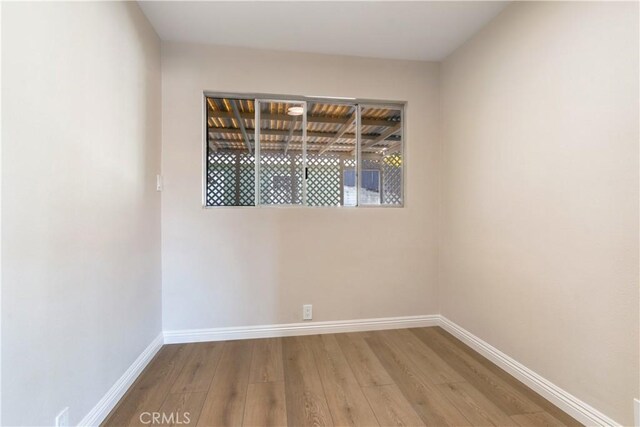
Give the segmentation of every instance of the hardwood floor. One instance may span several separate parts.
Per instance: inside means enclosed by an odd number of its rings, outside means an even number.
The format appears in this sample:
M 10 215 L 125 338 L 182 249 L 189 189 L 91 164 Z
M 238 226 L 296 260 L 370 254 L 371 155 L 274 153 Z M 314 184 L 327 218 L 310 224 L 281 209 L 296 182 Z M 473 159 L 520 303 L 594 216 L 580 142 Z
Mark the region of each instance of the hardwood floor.
M 499 368 L 439 327 L 207 343 L 164 345 L 102 425 L 111 426 L 152 425 L 215 426 L 406 426 L 576 426 L 580 424 Z

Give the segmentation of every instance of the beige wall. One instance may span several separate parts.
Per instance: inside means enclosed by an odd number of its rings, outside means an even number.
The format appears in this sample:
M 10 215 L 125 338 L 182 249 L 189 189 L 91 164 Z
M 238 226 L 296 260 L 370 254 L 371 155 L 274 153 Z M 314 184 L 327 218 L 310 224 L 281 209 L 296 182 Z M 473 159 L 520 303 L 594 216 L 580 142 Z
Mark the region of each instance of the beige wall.
M 164 330 L 300 322 L 302 303 L 313 303 L 315 321 L 441 313 L 624 425 L 632 422 L 632 398 L 638 396 L 638 40 L 638 4 L 574 3 L 516 3 L 440 66 L 433 63 L 370 59 L 169 43 L 163 44 L 161 101 L 159 41 L 134 3 L 18 4 L 3 4 L 2 23 L 2 390 L 3 424 L 52 424 L 55 413 L 69 404 L 72 424 L 79 422 L 160 330 L 160 273 Z M 202 209 L 202 91 L 346 96 L 408 101 L 406 207 L 402 209 L 266 208 Z M 160 161 L 160 123 L 162 128 L 164 190 L 162 205 L 154 184 Z
M 77 424 L 92 408 L 161 330 L 160 198 L 155 189 L 155 176 L 160 166 L 160 42 L 135 3 L 32 3 L 4 3 L 2 13 L 2 152 L 2 425 L 53 425 L 57 412 L 69 405 L 71 426 Z
M 480 33 L 445 61 L 442 70 L 443 158 L 443 224 L 440 292 L 442 313 L 481 338 L 624 425 L 633 424 L 632 398 L 638 397 L 638 332 L 638 3 L 514 3 Z
M 438 65 L 433 63 L 371 59 L 165 43 L 162 57 L 163 121 L 163 147 L 162 166 L 165 186 L 162 199 L 163 289 L 163 321 L 165 330 L 301 322 L 302 303 L 314 304 L 314 321 L 429 314 L 437 313 L 436 278 L 438 164 Z M 367 209 L 329 208 L 221 208 L 204 210 L 201 205 L 202 179 L 202 98 L 204 90 L 212 91 L 341 96 L 407 101 L 407 134 L 406 207 L 402 209 L 378 208 Z

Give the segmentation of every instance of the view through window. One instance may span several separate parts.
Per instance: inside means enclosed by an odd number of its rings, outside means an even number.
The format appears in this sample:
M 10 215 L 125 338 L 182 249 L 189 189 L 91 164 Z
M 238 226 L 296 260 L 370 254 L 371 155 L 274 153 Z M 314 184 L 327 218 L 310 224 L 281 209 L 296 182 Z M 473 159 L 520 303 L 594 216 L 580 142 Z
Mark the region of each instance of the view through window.
M 206 171 L 205 206 L 301 205 L 306 206 L 403 206 L 403 104 L 359 104 L 327 99 L 290 100 L 254 99 L 207 96 Z

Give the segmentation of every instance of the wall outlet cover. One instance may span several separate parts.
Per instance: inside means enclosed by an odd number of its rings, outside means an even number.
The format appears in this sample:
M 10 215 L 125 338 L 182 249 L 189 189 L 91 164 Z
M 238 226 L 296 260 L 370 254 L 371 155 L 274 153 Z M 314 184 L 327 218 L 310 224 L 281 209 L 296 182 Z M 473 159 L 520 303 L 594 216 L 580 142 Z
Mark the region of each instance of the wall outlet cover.
M 312 305 L 310 304 L 307 304 L 303 305 L 303 320 L 312 320 Z

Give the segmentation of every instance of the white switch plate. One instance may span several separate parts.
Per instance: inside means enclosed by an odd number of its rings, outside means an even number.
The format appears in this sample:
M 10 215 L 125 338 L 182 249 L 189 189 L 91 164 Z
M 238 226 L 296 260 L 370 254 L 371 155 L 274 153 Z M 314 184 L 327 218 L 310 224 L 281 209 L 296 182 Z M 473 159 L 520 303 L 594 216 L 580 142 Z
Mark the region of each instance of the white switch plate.
M 156 190 L 158 191 L 162 191 L 163 187 L 162 178 L 162 176 L 158 174 L 157 176 L 156 174 Z
M 307 305 L 303 305 L 303 320 L 312 320 L 312 305 L 310 304 L 305 304 Z
M 55 421 L 55 427 L 68 427 L 69 425 L 69 409 L 70 408 L 66 407 L 56 416 Z

